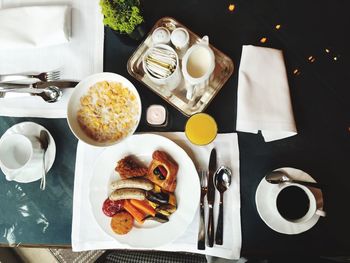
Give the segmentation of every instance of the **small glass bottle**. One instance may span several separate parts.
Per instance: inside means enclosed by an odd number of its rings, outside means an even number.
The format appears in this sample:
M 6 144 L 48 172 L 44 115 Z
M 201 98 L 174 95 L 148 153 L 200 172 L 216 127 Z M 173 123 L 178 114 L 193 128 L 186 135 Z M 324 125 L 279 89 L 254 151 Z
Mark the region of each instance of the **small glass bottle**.
M 155 127 L 165 127 L 168 123 L 168 114 L 167 110 L 164 106 L 156 104 L 155 104 L 148 106 L 146 113 L 146 120 L 148 125 Z

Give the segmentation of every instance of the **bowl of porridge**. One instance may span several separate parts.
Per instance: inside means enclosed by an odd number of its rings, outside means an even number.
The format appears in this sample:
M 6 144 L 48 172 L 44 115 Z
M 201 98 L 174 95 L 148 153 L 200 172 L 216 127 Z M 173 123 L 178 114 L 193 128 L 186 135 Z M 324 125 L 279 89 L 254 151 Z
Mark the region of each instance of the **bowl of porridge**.
M 120 142 L 134 133 L 139 123 L 141 116 L 141 101 L 138 92 L 132 83 L 122 76 L 114 73 L 99 73 L 88 77 L 80 82 L 75 88 L 68 103 L 67 114 L 67 118 L 69 126 L 75 136 L 80 140 L 90 145 L 101 147 L 109 146 Z

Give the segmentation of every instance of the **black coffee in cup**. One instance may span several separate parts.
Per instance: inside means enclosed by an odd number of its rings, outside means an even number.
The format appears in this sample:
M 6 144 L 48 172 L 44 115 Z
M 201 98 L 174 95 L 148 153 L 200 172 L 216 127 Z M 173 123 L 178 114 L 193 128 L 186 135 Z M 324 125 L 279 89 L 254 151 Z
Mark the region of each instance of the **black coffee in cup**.
M 282 217 L 288 220 L 296 220 L 301 218 L 308 212 L 309 208 L 309 199 L 307 195 L 304 190 L 296 186 L 289 186 L 283 189 L 282 189 L 277 198 L 277 208 Z

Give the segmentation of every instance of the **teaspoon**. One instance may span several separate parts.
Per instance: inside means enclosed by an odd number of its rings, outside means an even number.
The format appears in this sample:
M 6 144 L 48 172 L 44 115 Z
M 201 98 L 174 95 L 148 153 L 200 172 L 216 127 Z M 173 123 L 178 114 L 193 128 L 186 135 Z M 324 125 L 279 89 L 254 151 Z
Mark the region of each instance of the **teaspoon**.
M 216 189 L 220 192 L 220 196 L 219 213 L 218 221 L 215 238 L 215 243 L 219 245 L 223 245 L 223 196 L 224 192 L 228 189 L 231 183 L 232 172 L 231 169 L 225 166 L 221 166 L 216 172 L 214 176 L 214 181 Z
M 50 86 L 48 87 L 43 89 L 41 93 L 37 93 L 34 95 L 41 96 L 46 102 L 50 103 L 53 103 L 59 100 L 62 96 L 62 90 L 55 86 Z
M 45 154 L 47 150 L 49 143 L 50 138 L 48 132 L 45 130 L 41 130 L 40 133 L 39 142 L 40 140 L 41 147 L 43 150 L 43 172 L 40 184 L 40 188 L 41 190 L 45 190 L 46 184 L 46 163 Z
M 280 171 L 274 171 L 265 176 L 266 181 L 272 184 L 277 184 L 286 183 L 286 182 L 299 184 L 312 187 L 321 188 L 321 185 L 318 183 L 312 182 L 308 182 L 297 180 L 291 179 L 287 173 Z

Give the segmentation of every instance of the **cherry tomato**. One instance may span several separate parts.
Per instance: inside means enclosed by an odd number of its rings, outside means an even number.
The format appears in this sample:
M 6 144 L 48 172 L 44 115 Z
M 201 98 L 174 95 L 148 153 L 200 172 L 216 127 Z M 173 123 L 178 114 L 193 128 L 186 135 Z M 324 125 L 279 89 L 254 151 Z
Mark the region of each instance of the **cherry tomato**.
M 123 208 L 123 200 L 121 200 L 113 201 L 108 198 L 104 201 L 102 208 L 102 210 L 105 215 L 109 217 L 113 217 L 116 213 L 120 212 Z

